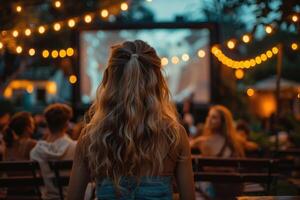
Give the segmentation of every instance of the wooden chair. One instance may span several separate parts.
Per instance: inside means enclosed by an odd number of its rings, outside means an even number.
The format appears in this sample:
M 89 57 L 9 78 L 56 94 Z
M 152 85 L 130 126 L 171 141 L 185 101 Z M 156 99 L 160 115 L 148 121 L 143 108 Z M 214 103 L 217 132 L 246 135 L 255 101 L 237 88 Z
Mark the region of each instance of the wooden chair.
M 17 195 L 13 197 L 9 194 L 9 198 L 16 199 L 41 199 L 41 197 L 40 186 L 44 185 L 43 179 L 40 173 L 40 167 L 38 163 L 37 162 L 29 161 L 14 161 L 6 162 L 8 161 L 2 162 L 4 161 L 0 162 L 0 171 L 1 175 L 0 180 L 0 188 L 4 188 L 25 187 L 31 187 L 31 185 L 34 189 L 34 193 L 36 194 L 33 194 L 26 196 Z
M 62 172 L 70 172 L 72 167 L 73 161 L 71 160 L 61 160 L 59 161 L 49 161 L 49 165 L 51 170 L 54 172 L 55 176 L 54 180 L 54 184 L 59 190 L 60 199 L 62 200 L 64 199 L 63 188 L 63 187 L 68 186 L 69 182 L 70 174 L 62 174 Z
M 268 159 L 246 158 L 206 158 L 199 156 L 192 156 L 193 165 L 194 171 L 194 177 L 196 182 L 201 181 L 215 182 L 222 183 L 245 183 L 247 182 L 265 184 L 266 186 L 266 193 L 269 194 L 270 193 L 271 183 L 274 182 L 276 183 L 276 180 L 279 175 L 276 170 L 277 168 L 278 160 L 274 159 Z M 231 168 L 230 172 L 226 171 L 218 170 L 219 167 L 224 168 Z M 205 168 L 210 168 L 212 169 L 206 172 Z

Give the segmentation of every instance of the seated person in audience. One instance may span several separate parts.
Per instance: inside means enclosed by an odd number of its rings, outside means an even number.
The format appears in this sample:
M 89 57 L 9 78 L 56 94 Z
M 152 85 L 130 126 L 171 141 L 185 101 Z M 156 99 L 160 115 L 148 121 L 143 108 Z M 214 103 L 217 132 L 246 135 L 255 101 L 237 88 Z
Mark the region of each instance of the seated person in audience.
M 220 105 L 215 106 L 211 107 L 209 112 L 205 123 L 203 136 L 199 137 L 190 143 L 192 147 L 194 146 L 199 147 L 202 155 L 208 157 L 220 157 L 224 158 L 235 157 L 244 157 L 244 150 L 242 145 L 237 137 L 237 134 L 235 129 L 231 112 L 225 107 Z M 227 185 L 216 183 L 212 183 L 209 188 L 201 189 L 204 190 L 209 190 L 210 193 L 206 195 L 211 195 L 211 199 L 234 199 L 235 195 L 241 192 L 241 186 L 238 184 L 231 184 L 230 189 Z M 216 168 L 212 168 L 204 169 L 207 171 L 217 172 L 222 171 L 232 171 L 232 169 L 224 168 Z
M 249 152 L 258 150 L 259 148 L 258 144 L 249 140 L 250 129 L 248 123 L 244 121 L 238 121 L 237 126 L 236 124 L 237 137 L 239 141 L 240 141 L 243 146 L 245 150 L 245 151 Z
M 6 146 L 6 150 L 4 156 L 4 160 L 9 161 L 25 160 L 29 160 L 30 158 L 29 156 L 30 152 L 37 142 L 33 139 L 31 137 L 33 133 L 35 128 L 33 119 L 30 113 L 26 112 L 20 112 L 13 115 L 6 129 L 5 128 L 4 139 Z
M 49 130 L 49 134 L 45 141 L 38 141 L 37 145 L 33 148 L 30 154 L 31 159 L 40 162 L 41 169 L 45 184 L 45 188 L 43 188 L 42 195 L 42 199 L 49 199 L 53 200 L 60 199 L 59 194 L 58 188 L 54 186 L 52 179 L 54 176 L 48 165 L 48 161 L 53 160 L 72 160 L 75 152 L 76 142 L 69 138 L 69 137 L 66 133 L 66 128 L 67 130 L 69 120 L 71 119 L 73 114 L 72 109 L 68 106 L 64 104 L 54 104 L 47 107 L 44 113 Z M 64 188 L 65 193 L 66 188 Z

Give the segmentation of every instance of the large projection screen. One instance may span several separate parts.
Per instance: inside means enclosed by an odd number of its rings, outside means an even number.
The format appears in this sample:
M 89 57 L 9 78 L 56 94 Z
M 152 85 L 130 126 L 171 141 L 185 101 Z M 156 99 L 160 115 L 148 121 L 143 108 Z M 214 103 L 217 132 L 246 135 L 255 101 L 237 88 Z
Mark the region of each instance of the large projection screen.
M 168 59 L 168 64 L 162 68 L 163 73 L 167 81 L 174 102 L 179 103 L 188 97 L 193 96 L 193 102 L 201 104 L 209 104 L 211 95 L 210 86 L 210 60 L 209 56 L 210 36 L 210 30 L 206 28 L 200 29 L 178 28 L 179 29 L 157 28 L 155 29 L 132 29 L 128 30 L 124 29 L 118 30 L 82 30 L 80 33 L 80 74 L 81 77 L 80 86 L 81 99 L 82 103 L 91 103 L 95 97 L 97 87 L 101 82 L 103 77 L 103 73 L 107 65 L 108 58 L 110 53 L 110 47 L 115 44 L 128 40 L 132 40 L 140 39 L 145 41 L 156 49 L 159 56 L 162 58 L 164 57 Z M 175 57 L 179 58 L 179 62 L 175 64 L 171 60 L 176 61 Z M 200 57 L 197 53 L 201 50 Z M 188 56 L 182 56 L 187 53 Z

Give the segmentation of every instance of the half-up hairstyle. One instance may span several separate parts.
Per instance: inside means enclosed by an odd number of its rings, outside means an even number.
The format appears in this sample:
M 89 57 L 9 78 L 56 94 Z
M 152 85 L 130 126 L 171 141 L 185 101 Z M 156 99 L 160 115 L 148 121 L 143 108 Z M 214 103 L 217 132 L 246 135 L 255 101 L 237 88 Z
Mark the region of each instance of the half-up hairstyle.
M 106 68 L 102 82 L 97 90 L 96 98 L 88 111 L 86 123 L 81 136 L 81 140 L 89 141 L 87 150 L 88 162 L 93 176 L 97 178 L 101 177 L 110 178 L 117 187 L 119 187 L 121 178 L 130 176 L 139 179 L 142 175 L 141 166 L 147 166 L 147 176 L 153 176 L 163 171 L 163 161 L 167 155 L 164 153 L 164 149 L 168 148 L 169 152 L 175 150 L 179 143 L 179 131 L 180 127 L 178 122 L 176 109 L 170 100 L 170 94 L 165 80 L 161 71 L 161 61 L 153 48 L 142 40 L 137 40 L 133 42 L 129 41 L 113 46 L 107 68 Z

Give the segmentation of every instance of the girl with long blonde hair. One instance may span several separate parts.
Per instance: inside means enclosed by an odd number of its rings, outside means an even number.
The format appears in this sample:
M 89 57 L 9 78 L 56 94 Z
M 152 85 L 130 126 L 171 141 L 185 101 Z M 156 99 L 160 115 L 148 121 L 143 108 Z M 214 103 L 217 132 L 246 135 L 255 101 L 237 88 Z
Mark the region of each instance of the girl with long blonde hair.
M 97 91 L 96 98 L 88 112 L 86 123 L 78 143 L 77 150 L 74 160 L 68 195 L 68 199 L 83 199 L 85 189 L 90 177 L 96 181 L 96 198 L 101 199 L 172 199 L 172 177 L 175 177 L 181 199 L 194 200 L 194 186 L 189 144 L 186 132 L 177 119 L 177 114 L 171 102 L 168 88 L 161 71 L 161 62 L 154 49 L 146 43 L 140 40 L 131 42 L 129 41 L 113 46 L 107 67 L 104 73 L 103 80 Z

